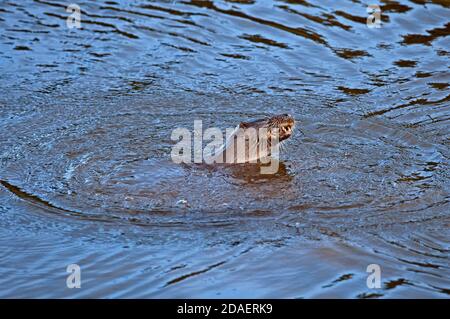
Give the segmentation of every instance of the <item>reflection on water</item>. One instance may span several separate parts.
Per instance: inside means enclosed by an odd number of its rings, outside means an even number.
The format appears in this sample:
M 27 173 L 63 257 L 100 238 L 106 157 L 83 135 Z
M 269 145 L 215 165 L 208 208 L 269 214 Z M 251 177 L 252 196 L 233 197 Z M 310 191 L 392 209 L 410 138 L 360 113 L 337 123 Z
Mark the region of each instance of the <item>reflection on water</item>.
M 367 1 L 81 1 L 81 29 L 67 29 L 65 2 L 32 0 L 20 2 L 4 1 L 0 9 L 0 124 L 0 226 L 0 297 L 332 297 L 365 298 L 388 297 L 448 297 L 450 284 L 448 132 L 449 108 L 449 7 L 446 1 L 381 1 L 381 28 L 367 28 Z M 177 127 L 192 128 L 194 119 L 202 119 L 205 127 L 233 127 L 239 122 L 279 113 L 292 113 L 304 135 L 295 132 L 282 152 L 279 172 L 272 176 L 259 175 L 259 167 L 245 165 L 209 167 L 202 165 L 176 165 L 170 161 L 171 131 Z M 77 262 L 82 268 L 82 290 L 65 288 L 66 265 Z M 366 287 L 366 267 L 374 262 L 382 267 L 382 288 L 373 290 Z

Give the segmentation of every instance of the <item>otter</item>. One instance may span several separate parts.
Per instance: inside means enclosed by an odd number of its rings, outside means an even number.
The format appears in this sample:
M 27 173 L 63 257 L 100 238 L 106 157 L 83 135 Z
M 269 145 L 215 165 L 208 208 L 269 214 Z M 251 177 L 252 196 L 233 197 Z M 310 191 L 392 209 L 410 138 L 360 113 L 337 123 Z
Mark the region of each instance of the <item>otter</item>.
M 282 142 L 286 140 L 292 136 L 295 125 L 295 120 L 290 114 L 282 114 L 266 118 L 247 122 L 241 122 L 229 136 L 224 144 L 205 158 L 205 162 L 210 164 L 217 163 L 235 164 L 238 163 L 268 163 L 271 157 L 277 157 L 279 148 Z

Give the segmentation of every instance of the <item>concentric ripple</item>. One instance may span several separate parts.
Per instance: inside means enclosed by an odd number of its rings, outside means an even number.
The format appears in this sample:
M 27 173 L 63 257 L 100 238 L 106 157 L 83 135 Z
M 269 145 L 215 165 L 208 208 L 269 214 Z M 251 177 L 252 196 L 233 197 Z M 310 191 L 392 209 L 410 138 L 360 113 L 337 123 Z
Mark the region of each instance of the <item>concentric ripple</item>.
M 247 297 L 443 298 L 449 296 L 450 207 L 448 127 L 449 115 L 449 4 L 445 1 L 381 1 L 381 28 L 368 28 L 366 1 L 289 1 L 283 0 L 81 1 L 81 29 L 67 29 L 66 3 L 56 0 L 3 1 L 0 8 L 0 288 L 0 297 Z M 203 120 L 203 126 L 227 129 L 242 121 L 288 112 L 296 118 L 297 129 L 282 151 L 279 173 L 262 177 L 257 166 L 177 165 L 170 160 L 172 129 L 183 127 L 193 130 L 194 120 Z M 79 262 L 83 270 L 83 289 L 66 289 L 66 265 Z M 367 265 L 374 263 L 382 267 L 382 288 L 375 290 L 366 287 Z

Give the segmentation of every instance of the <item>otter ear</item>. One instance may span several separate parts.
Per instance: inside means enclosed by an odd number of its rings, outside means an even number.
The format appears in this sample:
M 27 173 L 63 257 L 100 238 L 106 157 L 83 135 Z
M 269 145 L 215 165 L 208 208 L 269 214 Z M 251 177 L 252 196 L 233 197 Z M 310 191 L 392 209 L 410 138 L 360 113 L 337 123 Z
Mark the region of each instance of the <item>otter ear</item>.
M 245 122 L 241 122 L 239 125 L 239 128 L 243 128 L 244 129 L 249 127 L 249 123 Z

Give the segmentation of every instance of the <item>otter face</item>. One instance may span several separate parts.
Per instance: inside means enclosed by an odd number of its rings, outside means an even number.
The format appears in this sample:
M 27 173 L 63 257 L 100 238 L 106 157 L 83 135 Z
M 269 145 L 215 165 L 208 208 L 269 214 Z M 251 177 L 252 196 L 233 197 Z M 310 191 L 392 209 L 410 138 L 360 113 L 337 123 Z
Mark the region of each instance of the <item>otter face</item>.
M 269 119 L 269 127 L 270 129 L 274 128 L 278 128 L 279 140 L 280 142 L 285 140 L 289 138 L 292 134 L 295 126 L 295 121 L 293 117 L 291 115 L 287 114 L 282 114 L 284 115 L 278 115 L 273 117 Z M 273 130 L 268 130 L 271 131 Z
M 266 128 L 268 133 L 267 140 L 270 145 L 275 135 L 278 134 L 279 143 L 287 139 L 292 135 L 295 125 L 295 120 L 291 115 L 287 114 L 281 114 L 283 115 L 278 115 L 268 118 L 254 121 L 250 122 L 244 122 L 240 123 L 239 127 L 243 129 L 251 128 L 255 128 L 257 130 L 261 128 Z

